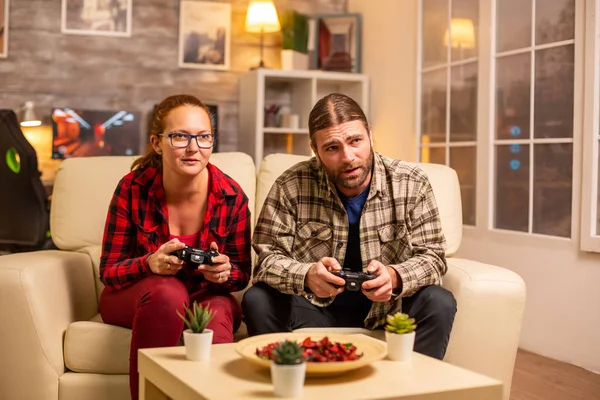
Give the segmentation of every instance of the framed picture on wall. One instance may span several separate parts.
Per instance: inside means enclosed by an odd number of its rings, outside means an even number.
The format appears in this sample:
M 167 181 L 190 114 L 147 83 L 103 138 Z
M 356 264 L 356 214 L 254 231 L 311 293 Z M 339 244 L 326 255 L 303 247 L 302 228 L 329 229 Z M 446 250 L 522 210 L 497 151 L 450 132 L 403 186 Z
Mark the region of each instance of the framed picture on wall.
M 8 54 L 8 24 L 9 4 L 9 0 L 0 0 L 0 58 L 6 58 Z
M 231 14 L 231 4 L 227 3 L 182 0 L 180 4 L 179 39 L 179 67 L 184 68 L 190 68 L 224 70 L 228 70 L 230 65 Z
M 314 45 L 315 55 L 313 59 L 313 69 L 346 72 L 360 72 L 361 50 L 361 14 L 332 14 L 330 15 L 317 15 L 315 18 L 315 41 Z
M 67 34 L 104 36 L 131 37 L 132 13 L 132 0 L 62 0 L 61 11 L 61 32 Z

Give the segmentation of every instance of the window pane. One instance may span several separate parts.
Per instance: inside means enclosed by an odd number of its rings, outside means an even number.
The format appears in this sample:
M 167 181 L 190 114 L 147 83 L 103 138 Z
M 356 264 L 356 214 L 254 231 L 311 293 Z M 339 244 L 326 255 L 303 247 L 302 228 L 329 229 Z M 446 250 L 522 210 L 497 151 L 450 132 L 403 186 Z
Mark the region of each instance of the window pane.
M 534 137 L 539 138 L 568 138 L 573 137 L 574 89 L 574 45 L 568 45 L 536 51 L 535 78 L 535 91 L 534 116 L 535 120 Z
M 422 74 L 422 98 L 421 129 L 422 135 L 428 135 L 430 142 L 444 142 L 446 138 L 446 114 L 447 74 L 447 68 L 429 73 Z
M 450 42 L 452 46 L 451 59 L 453 61 L 476 57 L 478 53 L 478 28 L 479 0 L 452 0 L 452 13 L 450 25 L 450 37 L 445 36 L 444 44 L 446 45 Z
M 444 37 L 448 24 L 448 10 L 449 0 L 423 0 L 422 22 L 422 67 L 425 68 L 441 64 L 447 63 L 447 48 L 444 44 Z
M 569 143 L 562 143 L 558 144 L 534 144 L 534 182 L 533 205 L 533 232 L 555 236 L 570 237 L 571 233 L 572 176 L 573 152 L 573 146 Z
M 445 147 L 431 147 L 424 145 L 421 149 L 421 157 L 420 161 L 424 163 L 446 164 L 445 159 Z
M 531 0 L 503 0 L 496 1 L 497 7 L 497 52 L 502 52 L 531 46 L 531 35 L 532 5 Z
M 463 224 L 470 225 L 475 225 L 476 207 L 476 146 L 471 147 L 450 147 L 450 159 L 449 166 L 456 170 L 459 179 L 461 192 Z
M 574 39 L 575 4 L 575 0 L 536 0 L 536 45 L 544 44 L 566 40 Z
M 478 66 L 478 62 L 474 62 L 457 66 L 451 69 L 451 87 L 450 110 L 450 141 L 476 141 L 477 119 L 477 96 Z
M 516 55 L 498 58 L 496 68 L 496 139 L 528 139 L 530 136 L 530 106 L 531 58 L 530 53 Z
M 529 200 L 529 145 L 511 144 L 513 145 L 502 145 L 496 146 L 495 218 L 494 227 L 500 229 L 505 229 L 526 232 L 528 232 Z

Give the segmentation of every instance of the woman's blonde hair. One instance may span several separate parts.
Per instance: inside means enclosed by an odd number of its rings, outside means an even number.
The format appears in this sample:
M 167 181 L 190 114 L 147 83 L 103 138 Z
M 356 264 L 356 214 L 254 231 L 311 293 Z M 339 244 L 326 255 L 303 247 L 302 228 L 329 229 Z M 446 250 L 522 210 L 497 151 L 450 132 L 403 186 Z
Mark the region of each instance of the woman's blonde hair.
M 146 152 L 144 155 L 134 161 L 131 167 L 131 171 L 137 168 L 142 168 L 150 166 L 157 168 L 162 166 L 162 156 L 156 152 L 152 146 L 151 141 L 151 136 L 157 136 L 165 131 L 165 120 L 171 111 L 181 106 L 185 105 L 199 107 L 206 111 L 209 116 L 211 127 L 211 132 L 214 132 L 213 122 L 208 108 L 204 103 L 194 96 L 186 94 L 178 94 L 166 98 L 155 108 L 152 123 L 148 132 L 148 137 L 149 141 Z

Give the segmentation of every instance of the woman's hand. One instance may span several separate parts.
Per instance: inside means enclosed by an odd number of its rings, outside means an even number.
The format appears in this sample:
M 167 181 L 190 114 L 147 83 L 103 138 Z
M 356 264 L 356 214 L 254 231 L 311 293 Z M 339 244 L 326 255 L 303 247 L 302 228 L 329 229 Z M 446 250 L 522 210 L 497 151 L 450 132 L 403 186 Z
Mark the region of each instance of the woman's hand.
M 228 256 L 224 254 L 220 254 L 214 258 L 212 265 L 201 264 L 198 268 L 198 271 L 202 272 L 206 280 L 219 284 L 227 282 L 231 273 L 231 268 L 230 260 Z M 218 251 L 217 243 L 212 242 L 210 246 L 214 250 Z
M 186 244 L 180 242 L 176 237 L 160 246 L 157 251 L 150 255 L 147 260 L 147 264 L 153 273 L 159 275 L 175 275 L 182 267 L 183 261 L 171 254 L 173 251 L 184 248 Z

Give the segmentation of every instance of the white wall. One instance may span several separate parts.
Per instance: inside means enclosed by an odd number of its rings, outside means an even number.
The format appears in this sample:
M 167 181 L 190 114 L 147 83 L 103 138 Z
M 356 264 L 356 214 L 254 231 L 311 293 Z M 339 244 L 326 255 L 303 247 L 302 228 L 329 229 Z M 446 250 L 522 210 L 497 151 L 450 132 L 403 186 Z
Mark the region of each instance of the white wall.
M 508 268 L 516 272 L 524 279 L 527 289 L 527 299 L 520 344 L 522 348 L 545 356 L 567 362 L 600 373 L 600 255 L 578 251 L 576 243 L 552 239 L 526 238 L 517 234 L 496 232 L 482 234 L 473 229 L 465 228 L 463 234 L 463 242 L 457 257 L 468 258 Z
M 362 14 L 363 27 L 362 32 L 362 71 L 370 76 L 371 95 L 370 110 L 370 121 L 372 128 L 375 150 L 385 155 L 415 162 L 415 133 L 416 59 L 416 20 L 417 2 L 413 0 L 348 0 L 348 12 L 358 12 Z
M 578 251 L 577 237 L 572 241 L 528 237 L 523 235 L 466 228 L 458 257 L 468 258 L 508 268 L 518 273 L 525 280 L 527 287 L 527 300 L 520 345 L 523 349 L 600 372 L 600 255 Z M 376 150 L 386 155 L 412 161 L 416 161 L 415 132 L 416 98 L 417 0 L 348 0 L 348 11 L 363 13 L 363 27 L 362 58 L 363 72 L 371 76 L 371 114 Z M 575 168 L 574 173 L 577 178 L 580 168 Z M 580 158 L 581 152 L 576 150 L 575 156 Z M 576 179 L 575 192 L 580 184 Z M 574 233 L 580 228 L 574 225 Z M 501 320 L 497 328 L 502 329 Z M 579 207 L 574 209 L 578 216 Z

